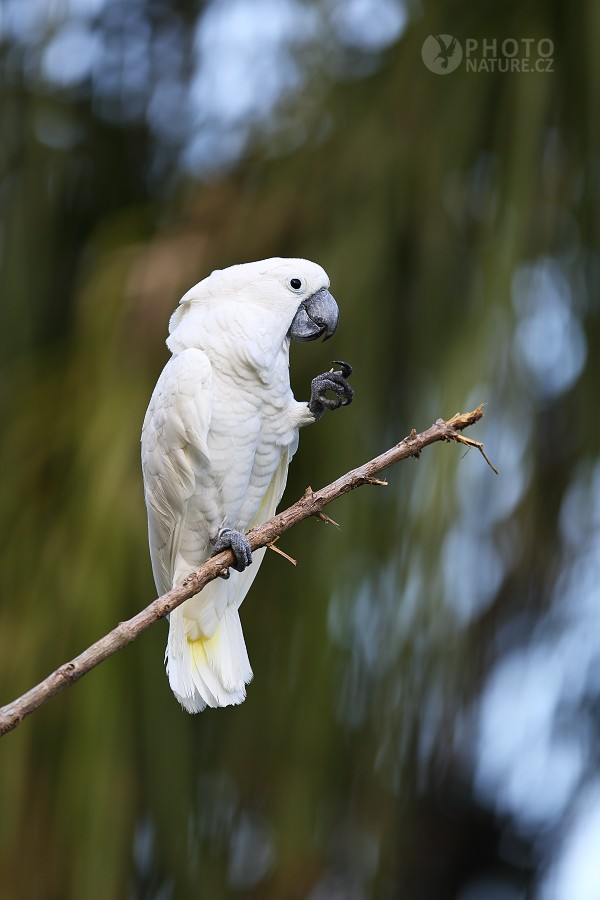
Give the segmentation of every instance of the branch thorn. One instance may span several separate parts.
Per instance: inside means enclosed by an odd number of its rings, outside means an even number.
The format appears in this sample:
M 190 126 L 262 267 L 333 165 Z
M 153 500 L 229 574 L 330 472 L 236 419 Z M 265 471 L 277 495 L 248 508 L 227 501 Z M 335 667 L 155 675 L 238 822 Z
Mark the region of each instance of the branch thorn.
M 278 547 L 275 545 L 279 538 L 275 538 L 271 543 L 267 544 L 267 547 L 278 554 L 284 558 L 294 566 L 297 566 L 297 561 Z
M 339 529 L 342 527 L 338 523 L 326 514 L 320 511 L 314 513 L 314 516 L 322 521 L 327 524 L 331 524 Z

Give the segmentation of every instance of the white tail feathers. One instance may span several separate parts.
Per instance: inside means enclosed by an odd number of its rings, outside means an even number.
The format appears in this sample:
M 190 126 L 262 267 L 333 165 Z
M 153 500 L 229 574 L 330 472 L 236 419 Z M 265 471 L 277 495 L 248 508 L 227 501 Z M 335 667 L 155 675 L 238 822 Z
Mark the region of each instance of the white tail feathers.
M 182 706 L 190 713 L 201 712 L 206 706 L 215 707 L 239 704 L 246 698 L 246 687 L 253 675 L 250 665 L 243 635 L 238 609 L 233 605 L 226 606 L 210 637 L 199 635 L 196 623 L 185 617 L 185 604 L 170 613 L 169 636 L 165 660 L 171 689 Z
M 215 707 L 241 704 L 245 698 L 247 685 L 253 676 L 244 639 L 238 610 L 256 575 L 267 548 L 261 548 L 253 552 L 253 563 L 241 573 L 231 570 L 229 579 L 216 579 L 207 584 L 201 592 L 186 601 L 171 613 L 169 619 L 169 634 L 165 659 L 171 689 L 182 706 L 190 713 L 201 712 L 206 706 Z M 180 582 L 189 572 L 189 568 L 182 567 L 176 576 Z

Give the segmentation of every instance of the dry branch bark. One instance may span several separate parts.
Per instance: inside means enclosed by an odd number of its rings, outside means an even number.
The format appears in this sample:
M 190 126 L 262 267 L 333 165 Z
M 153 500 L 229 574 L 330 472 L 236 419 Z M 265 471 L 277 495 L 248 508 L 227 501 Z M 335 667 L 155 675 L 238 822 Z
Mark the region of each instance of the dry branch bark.
M 31 713 L 53 696 L 75 682 L 97 665 L 136 639 L 140 634 L 183 602 L 199 592 L 234 561 L 233 554 L 229 549 L 210 559 L 185 579 L 183 583 L 155 600 L 129 620 L 120 623 L 112 630 L 72 660 L 62 665 L 41 682 L 12 702 L 0 708 L 0 736 L 14 729 Z M 252 529 L 247 536 L 253 550 L 272 544 L 296 523 L 313 516 L 336 525 L 323 511 L 323 507 L 344 494 L 364 484 L 382 485 L 387 483 L 376 478 L 379 473 L 407 457 L 418 457 L 423 448 L 437 441 L 447 441 L 461 443 L 479 450 L 490 467 L 497 472 L 485 454 L 482 443 L 462 436 L 462 430 L 476 423 L 483 415 L 483 403 L 471 412 L 457 414 L 447 421 L 439 419 L 427 430 L 417 434 L 414 428 L 408 437 L 382 454 L 316 491 L 309 487 L 301 499 L 263 524 Z

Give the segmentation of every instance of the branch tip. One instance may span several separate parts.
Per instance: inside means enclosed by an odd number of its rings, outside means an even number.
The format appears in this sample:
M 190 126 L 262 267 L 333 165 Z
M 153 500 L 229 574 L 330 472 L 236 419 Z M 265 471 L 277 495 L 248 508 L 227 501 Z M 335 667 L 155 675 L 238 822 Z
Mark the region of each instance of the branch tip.
M 444 423 L 443 421 L 438 419 L 436 424 L 440 424 L 443 423 L 456 430 L 461 430 L 474 424 L 482 418 L 484 414 L 485 403 L 481 403 L 472 411 L 465 413 L 457 413 L 450 419 Z

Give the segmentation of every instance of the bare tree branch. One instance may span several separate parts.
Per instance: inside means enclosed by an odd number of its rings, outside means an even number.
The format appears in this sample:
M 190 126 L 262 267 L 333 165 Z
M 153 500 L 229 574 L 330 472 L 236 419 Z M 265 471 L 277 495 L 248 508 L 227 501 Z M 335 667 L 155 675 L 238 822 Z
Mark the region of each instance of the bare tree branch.
M 26 717 L 53 696 L 79 679 L 97 665 L 136 639 L 143 631 L 201 590 L 234 562 L 233 552 L 227 550 L 210 559 L 190 575 L 179 585 L 157 599 L 129 620 L 120 623 L 111 631 L 69 662 L 62 665 L 41 682 L 11 703 L 0 708 L 0 736 L 15 729 Z M 430 428 L 418 434 L 413 429 L 408 437 L 376 458 L 345 474 L 330 484 L 315 492 L 309 487 L 301 499 L 263 524 L 255 527 L 247 535 L 253 550 L 274 544 L 279 537 L 297 523 L 312 516 L 332 524 L 337 524 L 322 511 L 324 506 L 341 496 L 364 484 L 383 485 L 387 483 L 376 478 L 379 473 L 401 460 L 411 456 L 418 458 L 423 448 L 437 441 L 451 441 L 478 449 L 490 467 L 498 473 L 485 454 L 481 443 L 462 436 L 461 431 L 483 417 L 483 403 L 471 412 L 456 415 L 447 421 L 439 419 Z

